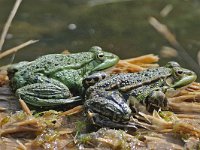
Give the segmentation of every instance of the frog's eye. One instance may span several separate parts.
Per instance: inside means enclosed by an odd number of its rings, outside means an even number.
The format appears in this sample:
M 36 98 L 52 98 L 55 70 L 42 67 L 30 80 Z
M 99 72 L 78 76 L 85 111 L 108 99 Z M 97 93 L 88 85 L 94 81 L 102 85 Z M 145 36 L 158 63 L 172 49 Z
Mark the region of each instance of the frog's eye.
M 178 70 L 176 71 L 175 72 L 175 76 L 179 77 L 183 75 L 183 71 L 182 70 Z
M 178 79 L 184 75 L 184 72 L 181 70 L 175 70 L 174 73 L 174 77 Z
M 179 75 L 183 74 L 183 71 L 179 70 L 180 71 L 177 71 L 178 76 Z
M 103 53 L 99 53 L 98 55 L 97 53 L 97 58 L 101 60 L 105 59 L 104 58 L 104 54 Z

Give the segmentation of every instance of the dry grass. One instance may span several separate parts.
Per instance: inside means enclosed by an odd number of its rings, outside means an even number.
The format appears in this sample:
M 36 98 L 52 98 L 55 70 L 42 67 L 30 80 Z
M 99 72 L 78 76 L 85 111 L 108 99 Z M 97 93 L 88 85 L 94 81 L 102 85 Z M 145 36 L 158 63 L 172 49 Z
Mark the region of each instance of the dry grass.
M 158 67 L 159 65 L 157 63 L 159 59 L 158 56 L 156 56 L 152 54 L 147 54 L 149 55 L 144 55 L 139 57 L 133 58 L 128 59 L 120 60 L 116 66 L 108 70 L 109 73 L 120 73 L 124 72 L 122 73 L 133 72 L 138 72 L 143 70 L 147 68 L 149 68 Z

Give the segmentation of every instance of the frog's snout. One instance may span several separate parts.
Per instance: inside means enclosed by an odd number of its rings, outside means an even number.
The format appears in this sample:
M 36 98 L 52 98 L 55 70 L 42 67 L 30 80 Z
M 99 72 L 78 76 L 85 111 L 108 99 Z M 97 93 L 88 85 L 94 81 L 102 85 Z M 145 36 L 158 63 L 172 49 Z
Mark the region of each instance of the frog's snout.
M 193 72 L 193 73 L 190 74 L 192 75 L 186 75 L 182 77 L 179 81 L 175 82 L 175 84 L 171 87 L 176 88 L 180 88 L 190 84 L 196 80 L 197 79 L 197 75 Z
M 98 71 L 106 69 L 111 67 L 118 63 L 119 59 L 120 58 L 116 55 L 108 52 L 104 52 L 104 58 L 105 58 L 102 62 L 102 63 L 97 66 L 97 67 L 92 70 L 94 71 Z

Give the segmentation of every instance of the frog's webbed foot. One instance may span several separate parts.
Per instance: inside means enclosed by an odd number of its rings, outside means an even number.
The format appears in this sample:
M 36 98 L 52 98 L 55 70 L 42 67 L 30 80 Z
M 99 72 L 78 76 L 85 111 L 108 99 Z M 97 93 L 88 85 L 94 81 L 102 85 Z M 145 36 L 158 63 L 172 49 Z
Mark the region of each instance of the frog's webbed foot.
M 152 91 L 151 92 L 146 98 L 144 101 L 145 105 L 146 105 L 147 111 L 152 112 L 153 112 L 154 109 L 157 110 L 161 109 L 159 108 L 164 109 L 166 109 L 168 105 L 168 101 L 165 94 L 163 93 L 161 89 L 157 89 Z
M 87 116 L 89 120 L 90 120 L 92 124 L 100 127 L 118 128 L 129 128 L 135 130 L 139 129 L 132 123 L 120 123 L 111 121 L 110 119 L 100 115 L 97 113 L 95 113 L 90 110 L 87 111 Z

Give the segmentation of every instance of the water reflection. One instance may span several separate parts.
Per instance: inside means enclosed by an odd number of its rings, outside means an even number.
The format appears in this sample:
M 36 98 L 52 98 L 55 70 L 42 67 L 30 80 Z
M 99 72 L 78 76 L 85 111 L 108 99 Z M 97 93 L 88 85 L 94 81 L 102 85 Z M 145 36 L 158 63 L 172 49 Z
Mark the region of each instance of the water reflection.
M 179 56 L 172 58 L 167 58 L 160 54 L 160 51 L 164 45 L 170 47 L 169 43 L 149 25 L 148 19 L 150 16 L 154 16 L 169 27 L 177 37 L 179 41 L 187 51 L 187 52 L 197 63 L 197 54 L 200 49 L 200 32 L 199 28 L 200 24 L 199 18 L 200 14 L 200 8 L 199 1 L 195 0 L 186 1 L 178 0 L 175 1 L 171 0 L 165 1 L 145 0 L 141 1 L 127 0 L 90 0 L 86 1 L 76 0 L 61 0 L 57 1 L 51 0 L 42 0 L 30 1 L 23 1 L 9 31 L 6 42 L 3 48 L 5 50 L 32 39 L 39 39 L 40 42 L 30 46 L 17 53 L 14 62 L 17 62 L 23 60 L 31 60 L 41 55 L 49 53 L 59 53 L 66 49 L 70 50 L 71 52 L 87 50 L 92 45 L 98 45 L 107 50 L 114 52 L 122 58 L 127 58 L 150 53 L 160 55 L 161 59 L 161 63 L 163 64 L 172 59 L 178 61 L 186 67 L 190 67 L 189 63 L 186 59 Z M 15 1 L 0 0 L 0 6 L 2 6 L 0 10 L 1 15 L 0 20 L 0 28 L 2 29 L 9 13 Z M 162 17 L 159 13 L 168 5 L 172 7 L 172 9 L 166 16 Z M 1 64 L 9 64 L 11 56 L 1 60 Z

